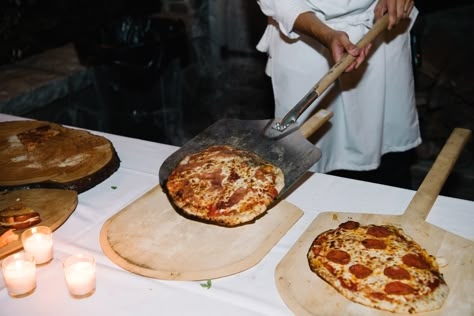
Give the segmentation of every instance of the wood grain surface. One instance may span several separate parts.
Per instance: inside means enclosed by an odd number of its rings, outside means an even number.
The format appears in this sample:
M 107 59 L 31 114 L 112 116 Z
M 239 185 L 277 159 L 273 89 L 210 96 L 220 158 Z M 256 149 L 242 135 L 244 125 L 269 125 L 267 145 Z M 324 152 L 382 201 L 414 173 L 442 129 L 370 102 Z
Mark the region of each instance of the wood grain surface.
M 115 172 L 121 163 L 111 142 L 104 137 L 92 134 L 87 131 L 65 127 L 51 122 L 30 120 L 0 122 L 0 190 L 14 190 L 20 188 L 50 188 L 75 190 L 80 193 L 89 189 L 101 182 Z
M 237 227 L 230 228 L 194 221 L 183 217 L 174 210 L 160 186 L 157 186 L 112 217 L 103 225 L 100 235 L 100 243 L 104 252 L 114 263 L 131 272 L 149 277 L 168 280 L 204 280 L 228 276 L 251 268 L 260 261 L 303 214 L 301 210 L 288 202 L 282 201 L 253 223 Z
M 28 190 L 19 190 L 0 193 L 0 210 L 13 205 L 14 204 L 20 202 L 31 208 L 40 214 L 41 222 L 34 226 L 49 226 L 53 231 L 60 227 L 75 210 L 78 202 L 77 192 L 71 190 L 53 189 L 30 189 Z M 0 259 L 8 255 L 22 249 L 21 239 L 19 239 L 0 248 Z M 14 230 L 19 236 L 26 229 Z M 0 234 L 7 230 L 0 227 Z

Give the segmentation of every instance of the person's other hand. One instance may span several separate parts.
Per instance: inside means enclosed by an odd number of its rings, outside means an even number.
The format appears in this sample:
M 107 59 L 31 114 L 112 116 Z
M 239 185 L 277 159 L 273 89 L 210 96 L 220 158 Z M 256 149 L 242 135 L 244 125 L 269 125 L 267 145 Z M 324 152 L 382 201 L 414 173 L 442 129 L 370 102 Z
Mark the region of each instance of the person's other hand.
M 396 25 L 400 22 L 401 19 L 407 18 L 410 14 L 414 6 L 414 0 L 379 0 L 374 10 L 375 16 L 376 21 L 384 15 L 384 14 L 388 14 L 389 18 L 388 26 L 388 30 L 392 29 Z
M 349 72 L 359 67 L 365 59 L 370 49 L 371 43 L 363 48 L 359 48 L 351 42 L 346 32 L 331 30 L 326 33 L 323 41 L 326 47 L 330 49 L 333 59 L 337 63 L 344 55 L 346 53 L 354 57 L 356 59 L 346 68 L 345 72 Z

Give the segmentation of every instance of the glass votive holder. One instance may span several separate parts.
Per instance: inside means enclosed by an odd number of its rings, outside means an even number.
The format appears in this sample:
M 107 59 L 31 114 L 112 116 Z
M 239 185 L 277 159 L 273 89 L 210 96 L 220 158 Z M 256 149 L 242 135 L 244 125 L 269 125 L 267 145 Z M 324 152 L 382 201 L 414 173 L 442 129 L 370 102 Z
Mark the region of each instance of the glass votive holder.
M 52 260 L 53 256 L 53 237 L 51 228 L 44 226 L 38 226 L 27 229 L 21 235 L 21 239 L 24 250 L 28 253 L 32 254 L 35 258 L 36 264 L 41 265 L 48 263 Z
M 93 256 L 85 254 L 78 254 L 67 257 L 63 264 L 64 271 L 67 287 L 71 296 L 75 298 L 84 298 L 94 294 L 96 287 L 96 275 L 95 260 Z
M 11 255 L 5 258 L 2 263 L 2 273 L 7 290 L 10 296 L 18 298 L 26 296 L 32 293 L 36 287 L 36 265 L 34 256 L 28 253 L 22 253 L 24 252 Z

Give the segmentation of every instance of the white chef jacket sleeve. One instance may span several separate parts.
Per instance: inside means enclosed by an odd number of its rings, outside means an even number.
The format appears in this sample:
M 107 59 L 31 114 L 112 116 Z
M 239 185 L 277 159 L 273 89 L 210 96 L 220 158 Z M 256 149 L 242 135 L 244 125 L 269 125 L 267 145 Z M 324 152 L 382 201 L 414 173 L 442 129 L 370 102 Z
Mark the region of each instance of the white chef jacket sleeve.
M 297 38 L 300 36 L 298 34 L 292 31 L 296 19 L 300 14 L 305 12 L 312 11 L 306 2 L 306 0 L 258 0 L 258 5 L 259 4 L 262 11 L 266 16 L 271 17 L 277 22 L 282 33 L 290 38 Z

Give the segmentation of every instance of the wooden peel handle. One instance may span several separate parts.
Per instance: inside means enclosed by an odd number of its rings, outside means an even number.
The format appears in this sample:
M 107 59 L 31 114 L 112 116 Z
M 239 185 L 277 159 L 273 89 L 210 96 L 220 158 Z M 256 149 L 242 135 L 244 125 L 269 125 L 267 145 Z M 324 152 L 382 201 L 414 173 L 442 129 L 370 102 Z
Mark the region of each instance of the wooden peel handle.
M 407 208 L 403 216 L 413 218 L 414 220 L 419 219 L 425 220 L 444 184 L 452 170 L 461 152 L 471 135 L 471 130 L 459 128 L 455 128 L 448 139 L 446 143 L 437 157 L 433 165 L 424 179 Z
M 332 83 L 338 79 L 341 75 L 354 60 L 354 57 L 346 53 L 308 92 L 283 118 L 278 124 L 283 127 L 282 131 L 288 126 L 296 121 L 306 110 Z M 364 35 L 360 41 L 356 44 L 359 48 L 364 47 L 375 39 L 388 25 L 388 16 L 384 16 L 378 20 L 368 32 L 368 33 Z
M 328 72 L 324 77 L 319 80 L 313 88 L 319 97 L 335 80 L 337 80 L 340 76 L 346 69 L 355 59 L 354 57 L 346 53 Z M 388 15 L 385 15 L 377 21 L 373 26 L 359 41 L 356 45 L 357 47 L 361 48 L 372 42 L 381 32 L 387 28 L 388 24 Z
M 324 109 L 320 109 L 303 123 L 300 127 L 299 130 L 303 135 L 306 138 L 308 138 L 325 123 L 333 116 L 333 112 Z

